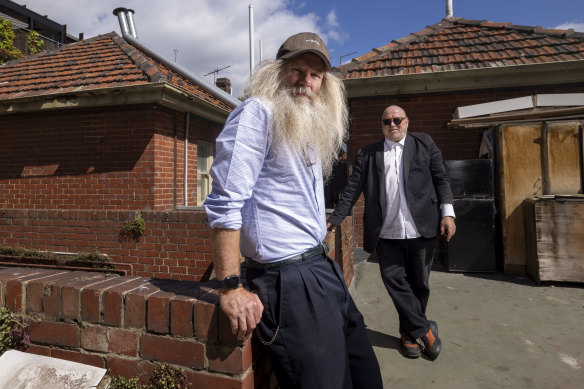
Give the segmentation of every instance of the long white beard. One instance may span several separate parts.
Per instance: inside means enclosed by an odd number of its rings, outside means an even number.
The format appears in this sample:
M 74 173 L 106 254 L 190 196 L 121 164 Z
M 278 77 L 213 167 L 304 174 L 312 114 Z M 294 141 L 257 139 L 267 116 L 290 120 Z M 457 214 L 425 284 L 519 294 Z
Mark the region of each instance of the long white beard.
M 283 60 L 267 60 L 254 73 L 243 93 L 243 97 L 257 96 L 273 103 L 272 128 L 272 140 L 276 147 L 290 147 L 302 156 L 309 147 L 321 161 L 323 169 L 323 177 L 328 180 L 342 143 L 347 135 L 348 119 L 344 88 L 342 82 L 332 74 L 326 73 L 323 78 L 320 91 L 309 100 L 304 97 L 294 97 L 285 86 L 284 77 L 287 71 Z
M 329 178 L 344 133 L 344 129 L 335 128 L 334 112 L 322 100 L 317 94 L 308 98 L 297 94 L 304 94 L 311 95 L 309 89 L 307 93 L 306 88 L 294 88 L 282 89 L 273 101 L 272 128 L 273 145 L 277 148 L 284 147 L 291 148 L 299 155 L 306 156 L 310 149 L 321 161 L 323 169 L 323 177 Z

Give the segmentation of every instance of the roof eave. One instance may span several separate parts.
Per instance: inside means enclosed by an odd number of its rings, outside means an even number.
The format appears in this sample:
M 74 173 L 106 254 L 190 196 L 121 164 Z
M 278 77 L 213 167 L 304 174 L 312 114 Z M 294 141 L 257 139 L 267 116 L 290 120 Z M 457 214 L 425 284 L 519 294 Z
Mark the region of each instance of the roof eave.
M 523 86 L 566 84 L 580 82 L 584 82 L 584 60 L 569 61 L 539 64 L 506 66 L 476 69 L 384 76 L 364 78 L 343 79 L 349 98 L 391 95 L 404 95 L 462 91 L 469 90 L 501 88 Z
M 174 87 L 164 82 L 118 87 L 112 87 L 63 93 L 56 93 L 2 100 L 0 104 L 0 115 L 30 112 L 34 112 L 64 109 L 95 108 L 99 107 L 150 104 L 158 104 L 184 112 L 189 112 L 206 119 L 219 123 L 224 123 L 230 112 L 196 96 Z

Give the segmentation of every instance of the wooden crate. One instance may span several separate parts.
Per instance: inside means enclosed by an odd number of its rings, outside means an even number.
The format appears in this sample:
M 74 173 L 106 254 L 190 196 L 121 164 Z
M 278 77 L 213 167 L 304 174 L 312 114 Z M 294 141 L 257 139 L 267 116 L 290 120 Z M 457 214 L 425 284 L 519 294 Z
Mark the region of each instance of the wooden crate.
M 540 122 L 527 124 L 507 125 L 498 127 L 496 158 L 497 156 L 498 208 L 501 223 L 504 271 L 509 274 L 526 274 L 526 238 L 524 210 L 522 206 L 525 199 L 536 196 L 562 194 L 575 194 L 582 193 L 581 183 L 582 171 L 580 153 L 583 147 L 581 143 L 580 121 L 561 121 L 559 122 Z
M 523 204 L 525 219 L 527 262 L 527 272 L 536 282 L 549 281 L 576 282 L 584 282 L 584 195 L 575 195 L 573 196 L 548 196 L 526 199 Z

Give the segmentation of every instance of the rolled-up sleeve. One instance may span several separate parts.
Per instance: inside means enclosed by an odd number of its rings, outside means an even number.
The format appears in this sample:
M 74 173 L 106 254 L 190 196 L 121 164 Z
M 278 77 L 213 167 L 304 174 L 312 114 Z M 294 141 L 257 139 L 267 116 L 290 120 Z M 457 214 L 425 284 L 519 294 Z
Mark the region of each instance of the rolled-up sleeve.
M 217 153 L 210 172 L 212 179 L 212 191 L 207 197 L 203 205 L 211 228 L 221 228 L 235 230 L 240 229 L 242 224 L 241 210 L 247 200 L 251 198 L 255 184 L 261 171 L 264 161 L 268 144 L 269 118 L 268 108 L 258 100 L 251 98 L 238 106 L 229 117 L 223 130 L 217 139 Z

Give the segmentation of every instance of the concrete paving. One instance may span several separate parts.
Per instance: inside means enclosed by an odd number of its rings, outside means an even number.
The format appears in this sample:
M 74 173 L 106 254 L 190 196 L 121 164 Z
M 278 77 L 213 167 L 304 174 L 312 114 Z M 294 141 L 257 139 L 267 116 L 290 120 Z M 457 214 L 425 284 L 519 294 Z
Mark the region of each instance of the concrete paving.
M 380 278 L 378 263 L 373 259 L 362 258 L 366 253 L 356 253 L 355 278 L 351 289 L 354 300 L 364 316 L 369 336 L 380 364 L 385 388 L 524 388 L 571 388 L 584 387 L 584 284 L 569 284 L 561 283 L 538 285 L 529 278 L 499 274 L 459 273 L 445 272 L 440 265 L 435 266 L 430 278 L 431 292 L 427 315 L 438 323 L 442 347 L 441 355 L 434 362 L 426 358 L 408 359 L 402 356 L 399 350 L 398 316 Z

